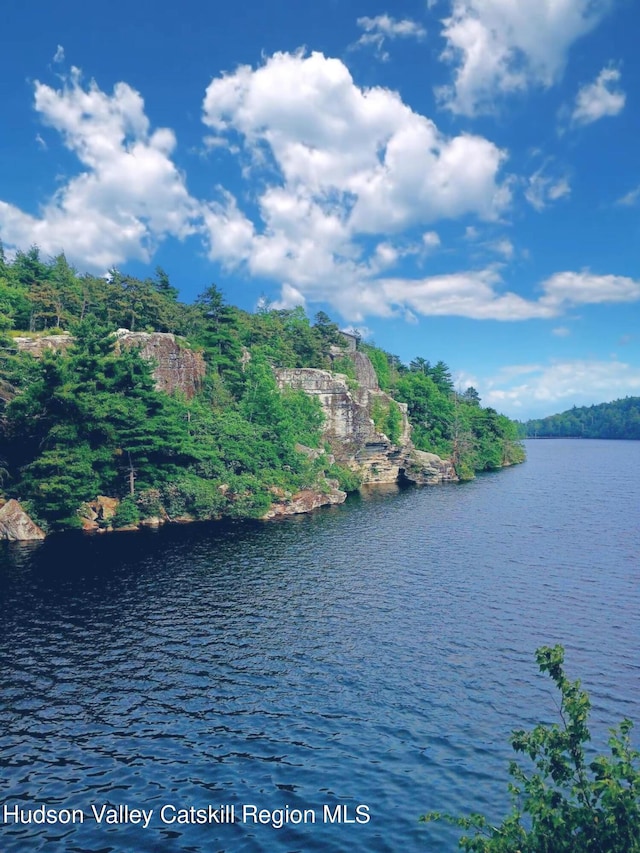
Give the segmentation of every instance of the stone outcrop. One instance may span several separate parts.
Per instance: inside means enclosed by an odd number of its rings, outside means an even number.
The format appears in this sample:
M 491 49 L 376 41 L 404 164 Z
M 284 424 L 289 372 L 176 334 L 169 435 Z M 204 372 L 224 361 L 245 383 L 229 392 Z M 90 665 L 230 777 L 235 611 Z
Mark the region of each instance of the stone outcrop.
M 401 474 L 401 478 L 404 482 L 413 483 L 417 485 L 432 485 L 444 482 L 454 482 L 458 480 L 453 463 L 449 460 L 444 460 L 435 454 L 417 450 L 413 448 L 405 459 Z
M 45 350 L 64 351 L 70 347 L 73 343 L 73 337 L 67 333 L 50 335 L 20 336 L 13 338 L 13 343 L 19 351 L 27 352 L 38 358 L 41 357 Z
M 18 501 L 11 499 L 0 508 L 0 540 L 19 541 L 41 540 L 45 538 L 45 534 L 24 511 Z
M 116 349 L 138 347 L 143 358 L 153 362 L 153 375 L 157 389 L 170 394 L 178 391 L 184 394 L 190 400 L 201 386 L 207 369 L 202 354 L 191 350 L 183 340 L 170 333 L 151 332 L 132 332 L 122 328 L 115 333 L 116 341 Z M 15 337 L 14 342 L 20 351 L 28 352 L 39 358 L 45 350 L 66 351 L 73 343 L 73 337 L 67 333 L 59 335 L 44 335 L 33 337 Z
M 79 513 L 82 524 L 82 529 L 87 532 L 105 531 L 111 527 L 112 520 L 117 510 L 119 503 L 119 499 L 101 495 L 94 500 L 81 506 Z
M 377 392 L 380 391 L 378 380 L 374 367 L 367 355 L 357 350 L 355 353 L 351 353 L 351 359 L 354 364 L 356 379 L 360 387 L 365 390 Z
M 337 481 L 328 481 L 330 488 L 328 492 L 312 489 L 306 489 L 292 495 L 273 502 L 267 513 L 263 516 L 263 520 L 267 520 L 297 514 L 306 513 L 323 506 L 343 503 L 347 497 L 347 493 L 337 488 Z
M 458 480 L 453 466 L 433 454 L 422 454 L 413 447 L 406 405 L 397 402 L 379 388 L 374 369 L 366 354 L 358 352 L 354 358 L 357 374 L 362 379 L 355 382 L 344 375 L 311 368 L 282 368 L 275 371 L 279 388 L 290 387 L 318 397 L 325 417 L 323 437 L 329 444 L 337 462 L 359 472 L 364 484 L 377 483 L 410 482 L 423 484 Z M 401 415 L 400 436 L 396 445 L 376 427 L 373 419 L 374 409 L 386 411 L 392 406 L 397 406 Z
M 156 383 L 156 388 L 169 394 L 179 391 L 185 395 L 187 399 L 191 399 L 201 387 L 206 371 L 206 366 L 202 354 L 189 349 L 183 340 L 170 333 L 161 333 L 131 332 L 125 329 L 119 329 L 116 333 L 116 350 L 120 347 L 139 347 L 142 357 L 154 363 L 153 375 Z

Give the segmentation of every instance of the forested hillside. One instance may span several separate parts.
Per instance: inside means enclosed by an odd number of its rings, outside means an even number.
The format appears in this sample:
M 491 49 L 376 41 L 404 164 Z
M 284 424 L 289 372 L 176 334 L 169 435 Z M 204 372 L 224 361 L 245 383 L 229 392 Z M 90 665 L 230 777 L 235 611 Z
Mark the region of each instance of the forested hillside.
M 547 438 L 574 437 L 604 439 L 640 439 L 640 397 L 628 397 L 611 402 L 587 407 L 573 408 L 564 412 L 542 419 L 528 421 L 522 425 L 523 436 L 531 438 Z
M 278 310 L 264 308 L 252 314 L 227 304 L 215 284 L 205 288 L 193 305 L 182 304 L 167 274 L 159 267 L 152 278 L 142 280 L 112 269 L 106 278 L 77 273 L 62 255 L 43 261 L 36 246 L 8 260 L 0 248 L 0 379 L 1 419 L 0 472 L 4 497 L 15 497 L 47 530 L 80 526 L 78 508 L 102 494 L 120 499 L 115 525 L 135 524 L 140 518 L 164 513 L 168 517 L 262 516 L 275 496 L 326 483 L 326 477 L 336 478 L 345 490 L 359 487 L 358 472 L 332 463 L 329 455 L 303 452 L 322 445 L 323 416 L 318 400 L 300 391 L 277 389 L 273 367 L 322 368 L 345 373 L 356 381 L 349 353 L 335 354 L 345 342 L 336 324 L 321 311 L 311 323 L 302 309 Z M 452 459 L 461 478 L 524 459 L 515 424 L 490 408 L 482 408 L 474 388 L 457 394 L 447 365 L 418 357 L 408 365 L 371 344 L 360 344 L 374 365 L 381 387 L 407 406 L 416 447 Z M 204 355 L 207 373 L 195 397 L 165 394 L 155 389 L 151 366 L 136 349 L 116 349 L 115 329 L 175 333 L 183 346 Z M 35 339 L 66 331 L 73 335 L 73 343 L 62 351 L 47 348 L 37 356 L 24 351 L 24 338 Z M 379 412 L 378 429 L 397 442 L 397 406 Z

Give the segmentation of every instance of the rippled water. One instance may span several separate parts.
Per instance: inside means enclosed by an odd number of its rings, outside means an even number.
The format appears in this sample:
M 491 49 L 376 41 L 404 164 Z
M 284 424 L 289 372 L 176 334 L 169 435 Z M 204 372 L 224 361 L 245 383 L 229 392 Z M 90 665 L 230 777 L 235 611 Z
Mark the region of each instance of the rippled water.
M 417 824 L 426 809 L 482 810 L 497 818 L 505 811 L 509 731 L 555 717 L 554 697 L 547 680 L 535 672 L 534 651 L 539 644 L 563 642 L 570 674 L 581 677 L 593 700 L 593 724 L 599 739 L 625 714 L 640 723 L 639 659 L 640 442 L 528 441 L 528 463 L 460 486 L 370 493 L 341 506 L 279 523 L 194 525 L 147 533 L 86 538 L 65 535 L 35 546 L 5 545 L 0 552 L 1 613 L 0 805 L 83 809 L 108 804 L 155 810 L 148 828 L 130 825 L 28 825 L 0 824 L 0 850 L 4 851 L 194 851 L 454 851 L 456 833 L 446 826 Z M 314 809 L 318 822 L 296 825 L 164 825 L 157 814 L 164 804 L 187 807 L 254 804 L 262 808 Z M 351 820 L 359 803 L 369 805 L 369 824 L 322 824 L 322 805 L 346 804 Z

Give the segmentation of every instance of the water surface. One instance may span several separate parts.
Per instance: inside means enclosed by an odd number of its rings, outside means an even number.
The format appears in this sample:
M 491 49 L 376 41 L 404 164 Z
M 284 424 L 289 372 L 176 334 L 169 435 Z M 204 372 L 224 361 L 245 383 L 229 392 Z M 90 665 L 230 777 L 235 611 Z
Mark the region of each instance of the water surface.
M 639 656 L 640 442 L 527 441 L 528 463 L 457 486 L 368 492 L 344 505 L 276 523 L 198 524 L 148 533 L 52 537 L 41 545 L 5 545 L 0 551 L 2 602 L 0 646 L 0 804 L 23 807 L 78 808 L 89 814 L 91 803 L 155 809 L 148 829 L 130 825 L 0 826 L 2 852 L 215 851 L 454 851 L 456 832 L 445 826 L 417 824 L 424 810 L 484 811 L 497 820 L 505 812 L 509 731 L 555 719 L 555 697 L 548 680 L 536 673 L 534 650 L 540 644 L 564 643 L 569 674 L 582 678 L 592 697 L 595 738 L 602 744 L 608 727 L 626 715 L 640 723 Z M 163 825 L 156 813 L 164 803 L 178 807 L 256 804 L 262 808 L 314 809 L 320 821 L 312 825 Z M 323 805 L 369 806 L 369 824 L 321 824 Z

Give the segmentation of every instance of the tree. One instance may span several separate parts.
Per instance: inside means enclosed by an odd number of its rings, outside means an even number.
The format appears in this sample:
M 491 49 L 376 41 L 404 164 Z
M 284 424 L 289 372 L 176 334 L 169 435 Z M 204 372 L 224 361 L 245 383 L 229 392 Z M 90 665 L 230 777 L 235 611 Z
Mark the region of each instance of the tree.
M 119 355 L 114 352 L 114 338 L 107 328 L 96 325 L 91 318 L 74 326 L 74 344 L 65 355 L 46 351 L 35 366 L 36 373 L 29 385 L 7 406 L 4 431 L 16 475 L 16 492 L 33 502 L 35 509 L 55 527 L 67 527 L 78 505 L 99 493 L 134 496 L 138 490 L 156 486 L 175 474 L 179 466 L 193 462 L 192 443 L 188 430 L 186 406 L 178 400 L 155 390 L 150 366 L 135 349 L 125 349 Z
M 431 368 L 430 374 L 433 380 L 440 390 L 447 394 L 451 393 L 454 389 L 454 385 L 449 368 L 444 362 L 439 360 L 433 368 Z
M 153 282 L 153 286 L 156 291 L 164 297 L 174 302 L 178 300 L 179 293 L 178 289 L 171 284 L 169 277 L 165 270 L 161 267 L 157 265 L 155 272 L 155 279 Z
M 458 842 L 461 849 L 478 853 L 594 853 L 636 853 L 640 850 L 640 753 L 631 747 L 630 734 L 633 725 L 627 718 L 612 730 L 609 741 L 610 755 L 600 755 L 591 760 L 586 757 L 585 745 L 592 738 L 587 725 L 590 702 L 579 681 L 569 681 L 564 672 L 564 649 L 558 645 L 538 648 L 536 658 L 541 672 L 548 673 L 560 692 L 560 723 L 536 726 L 531 732 L 514 731 L 511 738 L 512 749 L 528 756 L 535 770 L 524 769 L 514 761 L 509 769 L 513 782 L 508 785 L 513 810 L 497 828 L 480 814 L 460 817 L 431 812 L 420 819 L 425 822 L 444 819 L 466 830 L 476 831 L 473 836 L 465 835 Z
M 422 373 L 427 376 L 430 375 L 431 367 L 430 362 L 422 357 L 417 357 L 410 362 L 410 372 Z
M 469 403 L 475 406 L 480 406 L 481 400 L 478 392 L 473 386 L 469 386 L 463 393 L 461 397 L 464 401 Z

